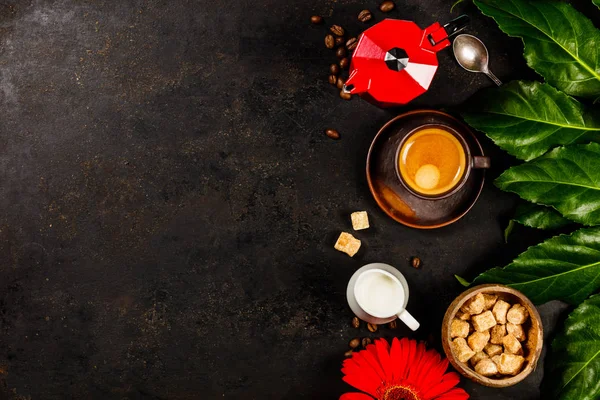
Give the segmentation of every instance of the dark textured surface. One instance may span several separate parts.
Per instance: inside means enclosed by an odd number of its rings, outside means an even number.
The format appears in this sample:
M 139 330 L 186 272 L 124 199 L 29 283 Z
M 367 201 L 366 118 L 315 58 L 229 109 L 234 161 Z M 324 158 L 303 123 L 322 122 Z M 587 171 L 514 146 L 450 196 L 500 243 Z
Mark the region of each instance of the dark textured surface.
M 335 398 L 350 388 L 341 381 L 340 364 L 352 336 L 409 335 L 407 328 L 383 329 L 374 335 L 350 327 L 351 314 L 345 302 L 345 286 L 352 272 L 367 262 L 382 261 L 399 267 L 411 285 L 410 311 L 423 323 L 416 338 L 438 340 L 443 311 L 461 289 L 453 277 L 454 272 L 470 278 L 478 271 L 504 263 L 540 237 L 527 232 L 504 246 L 502 232 L 515 199 L 496 190 L 488 181 L 479 202 L 461 222 L 436 231 L 415 231 L 391 221 L 376 206 L 365 183 L 364 162 L 369 143 L 380 126 L 401 110 L 381 110 L 357 99 L 345 103 L 327 82 L 327 66 L 335 56 L 322 45 L 326 26 L 310 26 L 308 17 L 316 12 L 358 34 L 364 26 L 355 20 L 359 11 L 368 6 L 381 21 L 376 2 L 352 0 L 169 1 L 147 0 L 22 0 L 0 3 L 0 204 L 0 399 L 266 399 Z M 446 107 L 457 104 L 491 81 L 458 68 L 448 49 L 439 56 L 441 67 L 429 91 L 410 106 Z M 523 64 L 520 41 L 507 38 L 470 6 L 460 6 L 474 16 L 469 30 L 488 43 L 494 72 L 502 79 L 534 76 Z M 405 0 L 389 16 L 414 20 L 422 26 L 452 18 L 449 1 Z M 365 244 L 354 260 L 331 248 L 339 231 L 350 230 L 349 212 L 367 209 L 373 228 L 358 234 Z M 464 382 L 473 399 L 538 399 L 543 365 L 532 376 L 516 387 L 499 391 Z M 565 307 L 550 303 L 540 308 L 548 336 Z M 511 161 L 484 139 L 483 146 L 494 158 L 493 178 Z M 341 141 L 331 141 L 321 131 L 332 126 L 342 133 Z M 415 271 L 407 263 L 413 254 L 422 257 L 424 268 Z

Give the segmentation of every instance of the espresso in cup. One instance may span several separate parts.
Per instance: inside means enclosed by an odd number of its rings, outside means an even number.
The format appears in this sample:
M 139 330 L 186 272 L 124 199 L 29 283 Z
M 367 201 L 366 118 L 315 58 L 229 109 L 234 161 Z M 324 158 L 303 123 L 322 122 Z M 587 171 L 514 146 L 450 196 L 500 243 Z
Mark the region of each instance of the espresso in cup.
M 489 168 L 489 157 L 471 157 L 468 146 L 463 137 L 448 127 L 433 125 L 428 125 L 415 130 L 407 135 L 400 145 L 397 158 L 397 169 L 400 179 L 406 188 L 418 196 L 428 198 L 440 198 L 448 196 L 456 192 L 465 182 L 471 168 Z

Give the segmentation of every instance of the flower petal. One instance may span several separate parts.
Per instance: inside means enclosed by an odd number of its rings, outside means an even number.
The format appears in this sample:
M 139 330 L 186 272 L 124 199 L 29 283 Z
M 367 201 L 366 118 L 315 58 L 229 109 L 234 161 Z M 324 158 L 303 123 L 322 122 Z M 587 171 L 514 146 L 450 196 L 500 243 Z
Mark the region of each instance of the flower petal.
M 394 380 L 398 380 L 402 377 L 404 369 L 403 367 L 405 363 L 404 362 L 402 351 L 402 342 L 396 338 L 392 339 L 392 344 L 390 352 L 390 359 L 393 378 Z
M 393 375 L 391 365 L 391 361 L 389 351 L 389 344 L 385 339 L 375 340 L 375 344 L 377 352 L 377 357 L 383 371 L 385 375 L 385 380 L 389 381 L 393 379 Z
M 371 344 L 372 345 L 367 346 L 367 351 L 362 351 L 360 352 L 364 358 L 370 364 L 373 369 L 379 376 L 381 381 L 385 380 L 386 376 L 377 359 L 377 354 L 376 350 L 375 345 Z
M 436 398 L 441 395 L 449 391 L 455 387 L 460 381 L 447 380 L 431 386 L 425 388 L 423 395 L 424 396 L 424 400 L 428 400 Z
M 340 400 L 373 400 L 373 397 L 370 396 L 363 393 L 353 392 L 349 393 L 346 393 L 342 395 L 339 399 Z
M 377 396 L 377 390 L 379 386 L 379 382 L 376 382 L 362 375 L 358 374 L 352 375 L 347 375 L 342 378 L 345 382 L 360 390 L 365 392 L 375 397 Z
M 451 390 L 436 398 L 436 400 L 465 400 L 469 399 L 469 395 L 466 391 L 461 388 L 455 388 Z

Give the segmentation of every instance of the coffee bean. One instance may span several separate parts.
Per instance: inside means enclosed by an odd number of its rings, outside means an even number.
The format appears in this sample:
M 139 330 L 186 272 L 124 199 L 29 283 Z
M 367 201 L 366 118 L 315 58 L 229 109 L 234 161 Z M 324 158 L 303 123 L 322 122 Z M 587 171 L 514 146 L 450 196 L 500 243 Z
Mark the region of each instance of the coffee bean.
M 336 56 L 341 59 L 346 57 L 347 53 L 347 51 L 345 47 L 339 46 L 336 51 Z
M 360 339 L 358 338 L 354 338 L 349 342 L 349 346 L 352 350 L 353 349 L 357 348 L 360 344 Z
M 332 74 L 331 76 L 330 74 L 328 80 L 330 84 L 335 85 L 337 84 L 337 76 Z
M 417 269 L 421 268 L 421 260 L 417 257 L 413 257 L 411 261 L 412 268 L 413 267 Z
M 330 49 L 333 49 L 335 45 L 335 40 L 333 36 L 334 35 L 329 34 L 327 35 L 326 35 L 324 40 L 325 42 L 325 46 Z
M 340 97 L 345 100 L 351 100 L 352 96 L 350 93 L 346 92 L 343 90 L 341 90 L 340 93 Z
M 396 329 L 397 327 L 397 322 L 398 321 L 394 320 L 389 323 L 389 328 L 392 329 Z
M 317 15 L 312 15 L 310 21 L 311 19 L 311 23 L 316 24 L 321 24 L 323 22 L 323 18 L 322 17 Z
M 341 26 L 337 25 L 332 25 L 330 28 L 330 30 L 334 35 L 339 36 L 344 36 L 345 31 Z
M 336 46 L 340 46 L 340 45 L 344 44 L 344 38 L 342 37 L 336 37 L 335 40 L 335 44 Z
M 328 137 L 332 139 L 336 140 L 340 139 L 340 135 L 339 132 L 333 129 L 326 129 L 325 132 Z
M 395 8 L 395 4 L 391 1 L 383 1 L 385 2 L 381 3 L 379 8 L 382 12 L 386 13 L 391 11 Z
M 360 326 L 360 322 L 359 318 L 355 316 L 352 320 L 352 326 L 355 328 L 359 328 Z
M 370 338 L 366 337 L 362 339 L 361 343 L 363 348 L 364 348 L 368 347 L 366 346 L 372 343 L 372 340 Z
M 354 50 L 357 46 L 358 42 L 357 38 L 353 37 L 354 38 L 350 38 L 346 43 L 347 50 L 350 51 Z
M 345 79 L 341 77 L 338 77 L 336 83 L 337 88 L 342 90 L 345 83 Z
M 331 64 L 330 66 L 330 70 L 331 74 L 336 75 L 338 75 L 340 72 L 340 66 L 339 68 L 338 64 Z
M 379 327 L 375 324 L 368 323 L 367 326 L 368 330 L 371 332 L 376 332 L 378 328 Z
M 372 19 L 372 14 L 369 10 L 365 9 L 366 10 L 362 10 L 358 15 L 358 20 L 363 23 L 368 21 Z
M 349 65 L 349 59 L 347 58 L 342 58 L 339 63 L 340 68 L 343 69 L 347 69 Z
M 345 357 L 351 357 L 353 355 L 353 351 L 352 349 L 347 351 L 344 354 Z

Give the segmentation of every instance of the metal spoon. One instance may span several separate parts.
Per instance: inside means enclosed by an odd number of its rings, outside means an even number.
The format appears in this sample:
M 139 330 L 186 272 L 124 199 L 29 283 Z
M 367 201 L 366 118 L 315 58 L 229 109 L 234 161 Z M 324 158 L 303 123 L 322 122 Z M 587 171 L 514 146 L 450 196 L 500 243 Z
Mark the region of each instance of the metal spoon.
M 466 34 L 460 34 L 454 39 L 453 46 L 453 51 L 456 59 L 460 66 L 470 72 L 480 72 L 485 74 L 499 86 L 503 83 L 489 70 L 488 65 L 489 58 L 488 51 L 483 42 L 474 36 Z

